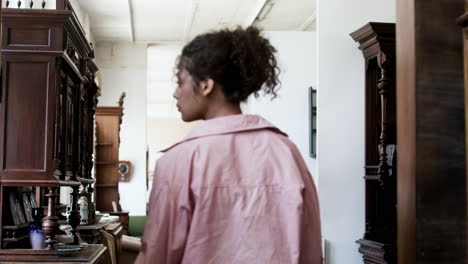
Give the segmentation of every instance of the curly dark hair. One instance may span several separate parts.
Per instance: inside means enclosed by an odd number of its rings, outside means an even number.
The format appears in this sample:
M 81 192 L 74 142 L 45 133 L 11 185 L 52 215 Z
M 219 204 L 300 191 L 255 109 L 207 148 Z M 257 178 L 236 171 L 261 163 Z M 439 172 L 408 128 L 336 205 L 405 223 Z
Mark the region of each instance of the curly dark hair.
M 261 89 L 266 94 L 271 94 L 273 100 L 277 95 L 276 93 L 279 88 L 280 82 L 278 78 L 280 70 L 275 57 L 276 49 L 270 44 L 269 40 L 261 36 L 259 29 L 251 26 L 245 29 L 239 27 L 234 30 L 225 29 L 200 35 L 196 37 L 184 47 L 177 66 L 178 70 L 184 68 L 192 75 L 198 87 L 199 82 L 209 78 L 221 85 L 227 101 L 231 103 L 239 103 L 245 101 L 253 93 L 257 98 Z

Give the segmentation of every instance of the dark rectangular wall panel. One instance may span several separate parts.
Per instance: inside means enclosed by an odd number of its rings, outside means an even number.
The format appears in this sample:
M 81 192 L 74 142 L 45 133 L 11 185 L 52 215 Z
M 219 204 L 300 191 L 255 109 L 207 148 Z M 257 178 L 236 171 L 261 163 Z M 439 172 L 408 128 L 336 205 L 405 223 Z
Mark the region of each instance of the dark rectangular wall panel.
M 462 31 L 455 20 L 464 13 L 464 0 L 397 0 L 397 104 L 399 161 L 398 168 L 398 263 L 436 264 L 441 263 L 466 263 L 467 252 L 466 235 L 467 208 L 466 197 L 465 126 Z

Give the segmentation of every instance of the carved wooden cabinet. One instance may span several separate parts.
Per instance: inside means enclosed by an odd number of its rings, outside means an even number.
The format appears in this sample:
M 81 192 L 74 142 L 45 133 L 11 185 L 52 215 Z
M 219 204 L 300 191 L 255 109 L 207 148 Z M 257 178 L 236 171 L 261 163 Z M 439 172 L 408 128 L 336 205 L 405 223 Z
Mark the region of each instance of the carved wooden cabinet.
M 77 201 L 79 187 L 89 188 L 94 181 L 91 175 L 93 164 L 93 145 L 94 117 L 99 91 L 94 79 L 98 69 L 93 60 L 94 55 L 92 47 L 87 41 L 83 30 L 67 0 L 57 1 L 57 10 L 24 9 L 6 8 L 2 9 L 2 30 L 1 41 L 2 49 L 1 66 L 2 70 L 0 100 L 0 238 L 3 248 L 27 248 L 29 243 L 27 233 L 28 222 L 19 224 L 13 221 L 9 200 L 11 194 L 21 200 L 21 192 L 34 192 L 36 202 L 45 207 L 46 214 L 41 226 L 48 237 L 46 243 L 49 249 L 54 250 L 54 237 L 59 225 L 57 221 L 56 206 L 59 186 L 70 186 L 73 190 L 70 203 L 69 222 L 75 232 L 80 219 Z M 8 254 L 8 250 L 4 250 L 1 254 Z
M 363 53 L 365 60 L 365 172 L 365 233 L 363 238 L 356 241 L 360 245 L 359 250 L 363 255 L 364 263 L 396 263 L 396 236 L 397 232 L 396 209 L 396 101 L 395 74 L 395 24 L 387 23 L 369 23 L 351 34 L 352 38 L 360 44 L 359 48 Z

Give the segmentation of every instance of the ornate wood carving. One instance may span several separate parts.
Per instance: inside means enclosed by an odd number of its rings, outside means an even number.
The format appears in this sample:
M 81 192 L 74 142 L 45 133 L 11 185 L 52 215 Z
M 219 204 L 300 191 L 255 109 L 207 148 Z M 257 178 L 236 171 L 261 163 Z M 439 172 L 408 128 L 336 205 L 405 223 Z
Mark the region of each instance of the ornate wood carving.
M 125 96 L 126 98 L 126 94 L 127 93 L 123 92 L 120 97 L 118 103 L 119 107 L 123 107 L 124 101 Z
M 56 212 L 57 195 L 55 190 L 60 186 L 73 186 L 70 216 L 69 221 L 75 232 L 79 219 L 79 211 L 76 203 L 78 186 L 82 183 L 89 191 L 92 182 L 91 173 L 93 165 L 93 127 L 98 94 L 98 89 L 94 81 L 94 76 L 98 69 L 90 57 L 92 50 L 72 10 L 35 10 L 10 8 L 2 11 L 2 70 L 2 102 L 0 106 L 0 129 L 6 133 L 0 133 L 0 192 L 8 185 L 8 192 L 19 190 L 20 186 L 37 186 L 39 198 L 41 191 L 47 190 L 43 196 L 47 199 L 47 215 L 43 220 L 42 227 L 47 236 L 47 247 L 52 250 L 55 242 L 54 238 L 58 227 Z M 0 219 L 1 235 L 8 237 L 11 247 L 18 247 L 18 234 L 21 227 L 10 228 L 3 225 L 1 220 L 9 217 L 7 211 L 2 207 L 4 195 L 0 194 Z M 68 1 L 63 0 L 61 4 L 68 5 Z M 1 236 L 3 248 L 5 244 Z
M 48 187 L 49 192 L 45 195 L 48 199 L 48 206 L 47 215 L 44 219 L 42 224 L 42 228 L 47 238 L 45 242 L 47 246 L 45 247 L 50 250 L 55 249 L 54 245 L 56 242 L 54 238 L 60 226 L 57 220 L 60 219 L 56 215 L 56 198 L 59 196 L 55 193 L 56 187 Z
M 66 180 L 72 179 L 74 175 L 73 170 L 73 148 L 74 140 L 73 142 L 74 136 L 73 126 L 74 120 L 74 112 L 73 93 L 73 89 L 74 83 L 67 76 L 66 85 L 66 155 L 65 160 L 66 176 Z
M 83 87 L 80 100 L 81 107 L 80 110 L 80 119 L 81 117 L 80 123 L 81 127 L 80 128 L 81 138 L 82 138 L 80 146 L 80 163 L 81 161 L 80 170 L 80 177 L 87 178 L 85 179 L 90 179 L 90 174 L 89 176 L 87 172 L 88 162 L 87 158 L 88 150 L 87 145 L 93 143 L 89 143 L 88 128 L 87 130 L 88 122 L 88 108 L 87 91 L 86 87 Z
M 388 146 L 387 137 L 387 99 L 387 95 L 390 81 L 388 77 L 387 70 L 387 63 L 380 63 L 379 67 L 381 72 L 381 76 L 378 82 L 377 86 L 381 101 L 381 129 L 379 141 L 380 156 L 378 168 L 378 176 L 380 181 L 383 182 L 389 175 L 389 167 L 387 161 L 387 144 Z
M 72 233 L 74 240 L 73 239 L 73 244 L 79 244 L 79 242 L 77 234 L 77 228 L 80 223 L 81 218 L 78 204 L 79 186 L 73 186 L 72 189 L 71 198 L 71 202 L 70 200 L 71 205 L 68 218 L 68 222 L 72 228 Z
M 75 47 L 74 46 L 73 42 L 70 37 L 69 37 L 66 42 L 66 48 L 65 50 L 66 54 L 77 68 L 80 69 L 81 65 L 81 58 L 79 53 Z M 81 73 L 85 73 L 83 72 L 81 71 Z
M 396 159 L 396 103 L 395 80 L 395 25 L 388 23 L 369 23 L 351 34 L 352 38 L 360 44 L 359 48 L 363 53 L 365 59 L 366 77 L 366 161 L 365 167 L 367 173 L 364 177 L 366 186 L 366 212 L 365 233 L 363 238 L 356 241 L 360 245 L 359 252 L 363 254 L 363 263 L 396 263 L 396 175 L 395 171 Z
M 56 108 L 55 127 L 54 152 L 55 168 L 54 175 L 57 179 L 62 180 L 64 179 L 63 166 L 64 166 L 63 161 L 63 142 L 64 138 L 63 134 L 64 130 L 63 128 L 64 114 L 63 115 L 64 109 L 64 85 L 62 79 L 62 75 L 58 74 L 57 80 L 56 91 Z M 57 57 L 57 65 L 60 70 L 61 67 L 61 59 Z

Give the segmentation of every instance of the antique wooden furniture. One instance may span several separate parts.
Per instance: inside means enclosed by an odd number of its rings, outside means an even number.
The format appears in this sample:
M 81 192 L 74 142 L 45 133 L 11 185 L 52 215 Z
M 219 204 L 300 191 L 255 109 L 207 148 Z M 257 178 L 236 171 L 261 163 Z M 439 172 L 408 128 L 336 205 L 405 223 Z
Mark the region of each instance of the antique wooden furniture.
M 106 255 L 106 258 L 118 260 L 112 263 L 119 263 L 119 259 L 122 251 L 121 246 L 122 237 L 123 233 L 123 227 L 121 223 L 112 223 L 100 222 L 90 225 L 82 225 L 78 226 L 78 229 L 81 239 L 85 242 L 89 244 L 104 244 L 108 247 L 108 251 Z
M 122 249 L 122 245 L 121 247 L 123 232 L 123 225 L 119 222 L 111 222 L 101 221 L 96 223 L 87 225 L 80 225 L 77 227 L 77 231 L 82 242 L 89 244 L 104 244 L 108 249 L 105 255 L 105 263 L 110 259 L 116 259 L 118 264 Z M 60 220 L 59 221 L 60 224 L 65 224 L 67 223 Z M 113 240 L 111 245 L 109 245 L 109 239 Z M 64 231 L 57 234 L 61 234 L 65 235 Z
M 118 171 L 119 159 L 120 129 L 123 113 L 123 105 L 125 94 L 124 92 L 118 102 L 119 106 L 113 107 L 107 107 L 101 106 L 96 108 L 96 159 L 95 163 L 96 173 L 96 206 L 97 210 L 119 216 L 120 221 L 123 225 L 123 234 L 127 234 L 128 230 L 128 212 L 123 212 L 119 202 L 120 198 L 118 186 L 119 180 L 119 169 Z
M 41 252 L 25 249 L 4 250 L 0 250 L 0 262 L 15 263 L 36 263 L 40 262 L 45 263 L 63 263 L 86 264 L 104 264 L 105 255 L 107 248 L 102 245 L 89 245 L 84 247 L 72 254 L 67 254 L 66 252 L 62 252 L 58 253 L 54 250 L 48 251 L 42 250 Z
M 364 54 L 366 71 L 365 80 L 365 93 L 366 97 L 365 104 L 365 177 L 365 190 L 366 194 L 365 221 L 365 233 L 363 238 L 356 241 L 360 245 L 359 250 L 363 255 L 364 263 L 396 263 L 396 235 L 397 231 L 396 220 L 396 119 L 395 57 L 395 24 L 387 23 L 369 23 L 351 34 L 352 38 L 360 44 L 359 48 Z
M 464 112 L 465 116 L 465 160 L 465 166 L 468 164 L 468 154 L 467 156 L 466 151 L 468 148 L 468 131 L 467 127 L 468 123 L 468 68 L 468 1 L 465 1 L 465 13 L 458 18 L 457 21 L 462 28 L 463 50 L 464 76 L 464 103 L 465 107 Z M 466 203 L 468 203 L 468 189 L 466 192 Z M 465 167 L 466 172 L 466 179 L 468 182 L 468 171 Z M 465 235 L 468 236 L 468 231 L 467 229 Z M 467 218 L 464 222 L 468 221 L 468 216 Z M 468 241 L 463 241 L 467 244 L 468 244 Z
M 455 19 L 463 14 L 465 1 L 457 0 L 426 1 L 422 0 L 397 0 L 397 37 L 397 111 L 399 157 L 398 166 L 398 263 L 467 263 L 467 203 L 465 129 L 466 125 L 465 121 L 463 53 L 462 29 L 456 25 Z
M 115 107 L 103 107 L 101 106 L 96 108 L 96 126 L 97 130 L 96 135 L 96 159 L 95 163 L 96 171 L 96 210 L 108 212 L 115 211 L 112 202 L 116 203 L 118 211 L 122 211 L 119 202 L 120 198 L 118 190 L 119 174 L 118 175 L 120 132 L 120 126 L 122 121 L 123 111 L 123 107 L 119 106 Z
M 120 211 L 118 212 L 107 212 L 111 215 L 115 216 L 119 216 L 119 221 L 122 225 L 123 230 L 122 233 L 123 235 L 127 235 L 128 234 L 129 226 L 129 212 L 127 211 Z
M 464 74 L 464 93 L 465 107 L 468 103 L 468 1 L 465 1 L 465 13 L 458 18 L 457 21 L 459 26 L 462 27 L 463 40 Z M 465 109 L 465 124 L 468 124 L 468 109 L 466 106 Z M 466 137 L 465 144 L 466 149 L 468 149 L 468 131 L 466 128 L 465 130 Z M 468 155 L 466 155 L 466 158 L 468 162 Z M 467 172 L 467 178 L 468 176 L 468 170 Z
M 70 208 L 68 221 L 75 234 L 80 220 L 77 202 L 79 186 L 89 189 L 93 181 L 91 174 L 93 163 L 93 131 L 95 110 L 99 93 L 94 78 L 98 69 L 93 61 L 94 53 L 92 47 L 87 41 L 85 34 L 68 1 L 64 0 L 57 0 L 56 10 L 6 8 L 2 10 L 2 38 L 0 113 L 0 238 L 2 248 L 29 248 L 29 241 L 27 234 L 28 221 L 15 224 L 11 211 L 20 212 L 28 206 L 18 206 L 12 211 L 9 205 L 12 196 L 27 204 L 18 193 L 35 191 L 35 202 L 47 209 L 41 227 L 47 236 L 46 242 L 49 253 L 31 250 L 27 251 L 30 259 L 39 258 L 45 254 L 52 257 L 54 253 L 55 235 L 59 226 L 56 212 L 57 190 L 59 186 L 70 186 L 72 190 Z M 77 262 L 94 263 L 99 260 L 103 251 L 102 247 L 91 247 L 80 252 Z M 0 259 L 20 260 L 23 253 L 17 250 L 1 250 Z M 79 243 L 76 235 L 74 243 Z
M 91 244 L 97 244 L 102 243 L 102 230 L 104 230 L 107 224 L 108 223 L 99 222 L 101 223 L 97 223 L 88 225 L 81 225 L 77 228 L 80 235 L 80 238 L 85 242 Z
M 106 247 L 107 247 L 109 252 L 110 252 L 109 257 L 106 261 L 106 263 L 113 264 L 117 264 L 118 261 L 116 251 L 117 251 L 116 246 L 116 238 L 110 234 L 105 231 L 102 232 L 103 242 Z
M 103 234 L 103 239 L 106 239 L 108 245 L 109 244 L 113 244 L 108 248 L 112 247 L 114 250 L 114 254 L 111 254 L 111 257 L 115 257 L 115 263 L 127 263 L 125 262 L 120 262 L 121 255 L 122 251 L 122 235 L 123 227 L 121 223 L 111 223 L 106 226 L 105 229 L 102 234 Z

